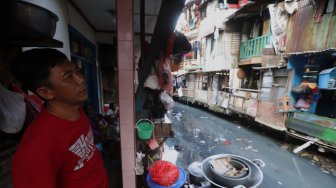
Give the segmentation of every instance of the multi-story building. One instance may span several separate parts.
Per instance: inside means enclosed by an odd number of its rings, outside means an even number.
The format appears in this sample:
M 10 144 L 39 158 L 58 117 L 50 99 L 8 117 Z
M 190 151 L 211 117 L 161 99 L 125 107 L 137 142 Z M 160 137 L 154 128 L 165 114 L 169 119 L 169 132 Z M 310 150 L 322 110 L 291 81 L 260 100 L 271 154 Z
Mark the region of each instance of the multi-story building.
M 184 13 L 186 21 L 183 31 L 193 45 L 193 49 L 191 53 L 185 55 L 183 69 L 188 72 L 183 76 L 186 80 L 186 86 L 183 90 L 183 94 L 191 99 L 188 100 L 202 104 L 212 110 L 228 114 L 235 113 L 279 131 L 285 131 L 294 136 L 307 140 L 318 138 L 320 144 L 335 149 L 335 102 L 334 98 L 335 76 L 335 47 L 336 35 L 332 32 L 335 28 L 335 5 L 330 1 L 322 1 L 315 4 L 309 1 L 286 1 L 282 2 L 272 1 L 265 2 L 258 1 L 193 1 L 186 4 Z M 302 89 L 307 85 L 308 89 Z M 332 106 L 325 106 L 332 103 Z
M 287 45 L 285 53 L 288 58 L 288 65 L 287 69 L 290 70 L 290 78 L 288 86 L 290 91 L 289 95 L 293 101 L 296 107 L 296 111 L 289 114 L 288 120 L 286 124 L 290 134 L 299 138 L 312 140 L 324 146 L 331 148 L 335 148 L 336 140 L 336 70 L 336 8 L 335 1 L 316 1 L 316 4 L 306 0 L 298 1 L 298 10 L 290 17 L 287 28 Z M 313 140 L 313 138 L 317 138 L 319 140 Z

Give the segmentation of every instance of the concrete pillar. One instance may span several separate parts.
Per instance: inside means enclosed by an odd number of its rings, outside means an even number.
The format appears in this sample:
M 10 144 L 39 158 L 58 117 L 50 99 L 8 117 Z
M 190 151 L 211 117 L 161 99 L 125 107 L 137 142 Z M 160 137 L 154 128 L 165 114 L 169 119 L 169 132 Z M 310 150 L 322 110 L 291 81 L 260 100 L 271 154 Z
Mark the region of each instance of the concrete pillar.
M 133 39 L 134 34 L 133 31 L 133 0 L 116 0 L 117 24 L 117 50 L 118 68 L 119 96 L 120 118 L 120 126 L 121 148 L 122 172 L 123 187 L 128 188 L 136 188 L 135 161 L 135 119 L 134 115 L 135 113 L 134 80 Z

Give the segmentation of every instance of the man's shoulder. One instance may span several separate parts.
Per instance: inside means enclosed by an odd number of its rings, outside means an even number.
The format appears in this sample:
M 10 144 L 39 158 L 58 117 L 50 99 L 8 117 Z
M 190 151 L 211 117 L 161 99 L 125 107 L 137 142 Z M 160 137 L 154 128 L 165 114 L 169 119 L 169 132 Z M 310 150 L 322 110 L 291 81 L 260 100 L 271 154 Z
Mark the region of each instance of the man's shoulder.
M 57 129 L 61 128 L 59 127 L 61 126 L 56 126 L 62 122 L 54 121 L 56 120 L 51 117 L 44 114 L 40 114 L 29 124 L 24 134 L 29 134 L 33 136 L 37 136 L 40 137 L 56 135 L 57 133 Z
M 41 137 L 48 136 L 51 132 L 50 128 L 48 131 L 48 127 L 51 127 L 47 125 L 50 123 L 52 123 L 52 121 L 49 121 L 43 117 L 37 116 L 28 126 L 26 130 L 25 129 L 24 137 L 25 139 L 25 135 L 28 139 L 33 139 L 31 138 L 37 139 Z
M 20 146 L 27 149 L 29 148 L 39 146 L 36 148 L 43 148 L 47 150 L 49 149 L 47 148 L 57 148 L 61 147 L 62 143 L 67 143 L 67 139 L 60 135 L 65 132 L 62 126 L 58 126 L 58 122 L 55 122 L 54 120 L 47 117 L 41 116 L 37 116 L 28 126 L 24 133 L 24 134 L 20 142 Z
M 56 123 L 54 119 L 50 116 L 46 114 L 40 114 L 30 123 L 29 127 L 43 127 L 48 124 L 54 124 Z

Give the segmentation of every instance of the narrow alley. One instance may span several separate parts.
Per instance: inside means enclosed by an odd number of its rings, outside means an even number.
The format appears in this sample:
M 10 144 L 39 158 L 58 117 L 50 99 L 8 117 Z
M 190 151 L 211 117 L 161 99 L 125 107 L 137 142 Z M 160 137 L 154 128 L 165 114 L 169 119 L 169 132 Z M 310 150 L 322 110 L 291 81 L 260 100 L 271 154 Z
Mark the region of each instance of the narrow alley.
M 176 159 L 174 159 L 173 155 L 169 155 L 169 160 L 175 160 L 176 164 L 186 169 L 191 163 L 197 161 L 201 162 L 209 156 L 217 154 L 232 154 L 242 156 L 251 160 L 256 159 L 260 159 L 265 162 L 266 166 L 262 169 L 264 176 L 263 182 L 260 187 L 269 188 L 278 188 L 282 187 L 291 188 L 334 188 L 336 185 L 336 179 L 333 175 L 323 172 L 319 166 L 315 165 L 310 161 L 282 148 L 278 141 L 268 137 L 260 132 L 255 131 L 247 126 L 235 122 L 231 122 L 205 111 L 176 102 L 175 108 L 169 114 L 169 118 L 171 119 L 174 133 L 174 138 L 167 139 L 165 147 L 165 154 L 170 153 L 175 153 Z

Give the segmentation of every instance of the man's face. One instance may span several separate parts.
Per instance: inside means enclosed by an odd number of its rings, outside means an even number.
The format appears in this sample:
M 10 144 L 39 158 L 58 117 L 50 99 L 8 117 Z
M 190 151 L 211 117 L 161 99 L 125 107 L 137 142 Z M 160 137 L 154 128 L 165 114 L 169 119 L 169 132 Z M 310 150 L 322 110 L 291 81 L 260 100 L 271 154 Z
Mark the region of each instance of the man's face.
M 84 77 L 80 70 L 76 65 L 72 63 L 65 59 L 64 63 L 58 65 L 51 69 L 49 79 L 51 85 L 51 89 L 53 96 L 53 100 L 59 102 L 72 105 L 76 105 L 81 104 L 86 100 L 88 96 Z

